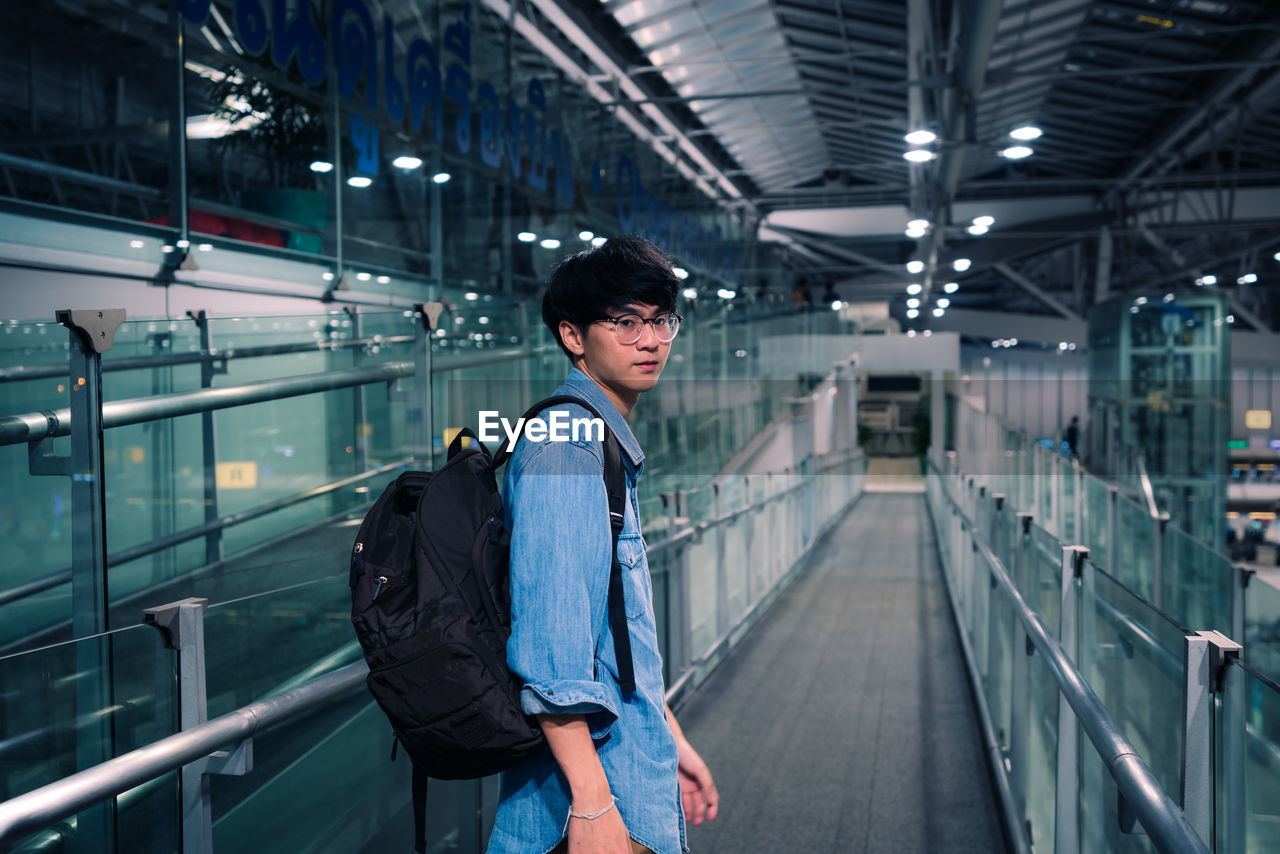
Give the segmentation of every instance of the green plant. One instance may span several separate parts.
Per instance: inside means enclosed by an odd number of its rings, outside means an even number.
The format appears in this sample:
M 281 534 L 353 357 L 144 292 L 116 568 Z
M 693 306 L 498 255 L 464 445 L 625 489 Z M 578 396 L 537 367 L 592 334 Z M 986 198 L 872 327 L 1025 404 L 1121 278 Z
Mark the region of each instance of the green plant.
M 315 181 L 310 165 L 314 160 L 327 160 L 329 130 L 323 110 L 315 103 L 279 85 L 269 83 L 255 76 L 252 70 L 229 66 L 222 79 L 211 84 L 208 95 L 215 107 L 212 116 L 227 121 L 232 130 L 214 143 L 219 153 L 248 150 L 261 156 L 267 168 L 271 187 L 313 189 Z M 296 69 L 290 67 L 291 76 L 297 75 Z M 296 85 L 301 90 L 304 84 L 299 81 Z
M 921 406 L 915 410 L 912 419 L 913 428 L 912 437 L 912 445 L 917 455 L 922 457 L 927 454 L 931 441 L 931 419 L 925 406 Z

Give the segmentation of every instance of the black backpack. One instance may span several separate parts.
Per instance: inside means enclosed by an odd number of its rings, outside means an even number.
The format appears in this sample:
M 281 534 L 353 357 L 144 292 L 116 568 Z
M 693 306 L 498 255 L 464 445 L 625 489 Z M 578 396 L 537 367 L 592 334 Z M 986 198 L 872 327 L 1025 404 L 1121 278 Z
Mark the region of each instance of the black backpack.
M 394 727 L 395 745 L 403 747 L 412 761 L 417 850 L 423 851 L 426 779 L 471 779 L 497 773 L 528 757 L 544 740 L 538 723 L 524 714 L 518 701 L 522 683 L 506 667 L 506 644 L 510 634 L 509 541 L 495 472 L 510 455 L 504 448 L 493 457 L 470 429 L 465 428 L 449 445 L 446 463 L 435 472 L 406 471 L 390 484 L 368 512 L 358 532 L 351 557 L 352 620 L 370 669 L 366 684 Z M 617 542 L 625 511 L 626 483 L 617 439 L 605 424 L 604 476 L 609 503 L 613 549 L 608 606 L 622 691 L 635 691 Z M 525 413 L 526 420 L 551 406 L 573 402 L 604 422 L 594 407 L 576 397 L 558 396 L 539 401 Z M 470 437 L 471 447 L 462 448 L 462 437 Z

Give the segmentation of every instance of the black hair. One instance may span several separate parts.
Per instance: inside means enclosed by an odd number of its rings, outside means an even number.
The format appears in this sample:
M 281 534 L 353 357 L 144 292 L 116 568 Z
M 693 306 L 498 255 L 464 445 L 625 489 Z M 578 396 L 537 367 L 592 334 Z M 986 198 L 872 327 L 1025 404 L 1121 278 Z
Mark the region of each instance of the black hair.
M 567 320 L 579 329 L 627 306 L 637 304 L 652 305 L 664 312 L 675 312 L 679 283 L 670 260 L 653 243 L 641 238 L 617 238 L 608 240 L 598 247 L 582 251 L 561 261 L 552 272 L 542 303 L 542 318 L 564 352 L 572 358 L 559 333 L 560 322 Z

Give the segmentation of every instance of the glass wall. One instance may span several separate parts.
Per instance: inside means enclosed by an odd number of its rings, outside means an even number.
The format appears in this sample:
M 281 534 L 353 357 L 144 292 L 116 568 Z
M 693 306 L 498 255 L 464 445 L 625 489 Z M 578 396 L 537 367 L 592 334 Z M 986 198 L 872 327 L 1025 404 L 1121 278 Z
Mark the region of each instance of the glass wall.
M 189 255 L 202 270 L 229 264 L 224 251 L 318 264 L 306 281 L 342 298 L 344 290 L 460 300 L 465 293 L 532 292 L 554 261 L 600 236 L 638 234 L 655 240 L 691 271 L 689 286 L 708 294 L 733 283 L 782 286 L 773 251 L 755 245 L 749 222 L 704 194 L 620 121 L 610 97 L 584 76 L 554 30 L 513 29 L 486 5 L 472 0 L 424 2 L 219 0 L 144 0 L 128 4 L 90 0 L 40 9 L 8 3 L 0 12 L 0 67 L 6 80 L 0 110 L 10 130 L 1 159 L 0 206 L 27 217 L 66 219 L 129 232 L 128 239 L 95 246 L 115 258 L 160 263 L 162 270 L 182 270 Z M 63 238 L 37 231 L 23 239 L 55 243 Z

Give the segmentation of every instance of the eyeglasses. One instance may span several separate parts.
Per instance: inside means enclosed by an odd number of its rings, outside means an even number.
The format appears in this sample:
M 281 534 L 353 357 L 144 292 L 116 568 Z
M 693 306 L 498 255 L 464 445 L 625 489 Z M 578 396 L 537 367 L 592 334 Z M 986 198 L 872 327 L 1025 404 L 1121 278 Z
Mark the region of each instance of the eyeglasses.
M 613 324 L 613 330 L 619 342 L 624 345 L 634 344 L 640 340 L 645 324 L 651 324 L 658 340 L 662 343 L 668 343 L 675 338 L 679 330 L 682 319 L 680 315 L 673 313 L 666 313 L 647 320 L 635 314 L 626 314 L 616 317 L 599 318 L 596 322 L 608 322 Z

